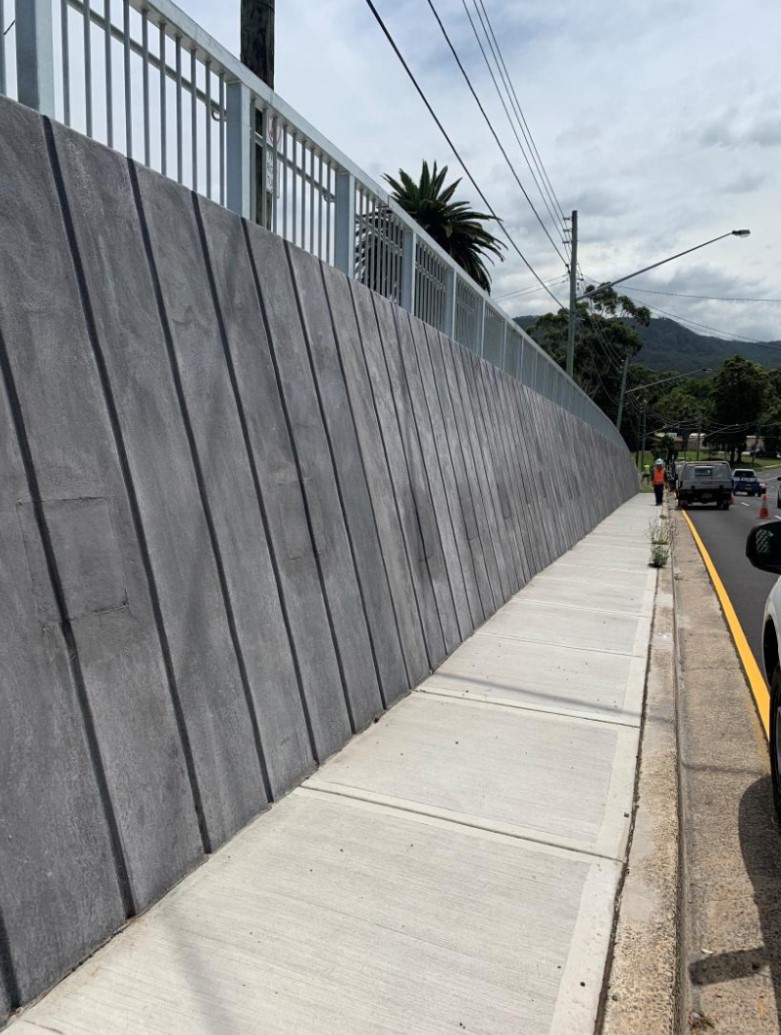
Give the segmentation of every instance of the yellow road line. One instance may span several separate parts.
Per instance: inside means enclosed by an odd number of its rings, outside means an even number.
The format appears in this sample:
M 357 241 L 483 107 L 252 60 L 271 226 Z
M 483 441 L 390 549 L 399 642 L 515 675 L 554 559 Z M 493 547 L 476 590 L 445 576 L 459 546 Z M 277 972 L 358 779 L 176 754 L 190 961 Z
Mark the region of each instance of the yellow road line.
M 749 646 L 747 639 L 725 587 L 704 544 L 688 514 L 684 510 L 682 514 L 692 534 L 715 589 L 745 673 L 766 737 L 769 737 L 769 710 L 770 698 L 768 689 L 761 671 Z

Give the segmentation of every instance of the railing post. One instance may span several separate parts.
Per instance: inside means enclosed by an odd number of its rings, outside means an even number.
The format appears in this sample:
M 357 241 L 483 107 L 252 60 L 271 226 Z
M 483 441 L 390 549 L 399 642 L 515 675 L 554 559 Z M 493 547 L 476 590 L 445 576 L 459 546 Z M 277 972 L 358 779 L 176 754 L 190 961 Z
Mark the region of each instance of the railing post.
M 345 172 L 338 172 L 336 176 L 335 195 L 334 261 L 335 266 L 352 279 L 355 274 L 355 250 L 356 228 L 355 193 L 355 180 L 352 174 Z
M 451 339 L 455 339 L 456 301 L 457 279 L 455 268 L 449 268 L 446 274 L 445 289 L 445 301 L 444 324 L 443 331 Z
M 485 331 L 485 327 L 487 311 L 484 297 L 480 296 L 478 306 L 477 334 L 476 351 L 478 355 L 482 358 L 484 354 Z
M 502 326 L 502 338 L 501 347 L 500 368 L 507 373 L 507 351 L 508 329 L 507 323 L 503 319 Z
M 55 117 L 52 0 L 16 0 L 15 24 L 18 101 L 49 117 Z
M 402 234 L 401 281 L 400 306 L 412 314 L 415 310 L 416 234 L 411 228 L 404 226 Z
M 251 219 L 251 203 L 253 184 L 252 168 L 251 113 L 251 97 L 249 88 L 239 80 L 227 83 L 226 94 L 226 123 L 227 207 L 244 218 Z

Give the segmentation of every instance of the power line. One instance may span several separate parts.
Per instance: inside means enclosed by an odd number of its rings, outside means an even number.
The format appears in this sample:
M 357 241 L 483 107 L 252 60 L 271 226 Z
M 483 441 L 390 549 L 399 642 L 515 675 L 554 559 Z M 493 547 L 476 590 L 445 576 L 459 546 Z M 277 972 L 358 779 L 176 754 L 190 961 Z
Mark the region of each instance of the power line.
M 558 225 L 558 219 L 552 210 L 538 179 L 516 129 L 511 112 L 508 108 L 485 50 L 465 0 L 461 1 L 479 48 L 487 67 L 491 78 L 513 133 L 542 199 L 554 226 Z M 503 77 L 499 63 L 479 11 L 476 6 L 476 10 L 498 68 L 508 94 L 508 98 L 512 107 L 512 100 L 509 95 L 509 91 Z M 564 239 L 565 250 L 569 249 L 568 244 Z M 561 229 L 565 230 L 563 224 Z
M 485 6 L 483 0 L 478 0 L 490 32 L 489 43 L 492 38 L 498 57 L 499 70 L 504 72 L 504 78 L 509 88 L 508 93 L 518 113 L 522 130 L 525 129 L 524 137 L 528 139 L 531 151 L 540 172 L 549 189 L 555 207 L 557 207 L 562 220 L 566 219 L 555 192 L 530 129 L 526 120 L 508 69 L 503 57 L 500 46 Z M 477 0 L 473 0 L 479 17 L 480 12 L 477 7 Z
M 454 46 L 435 6 L 433 0 L 426 0 L 440 28 L 449 48 L 492 135 L 504 158 L 506 163 L 540 225 L 560 259 L 566 264 L 567 261 L 549 232 L 518 175 L 488 115 Z
M 647 293 L 692 299 L 715 301 L 745 303 L 772 303 L 781 304 L 781 298 L 728 297 L 716 296 L 704 296 L 700 295 L 671 292 L 633 287 L 634 291 L 643 293 Z
M 536 271 L 515 242 L 498 216 L 462 159 L 452 140 L 437 115 L 399 49 L 394 39 L 376 8 L 372 0 L 366 0 L 367 5 L 411 81 L 417 92 L 474 188 L 492 216 L 515 251 L 538 282 L 560 308 L 566 308 L 544 283 Z
M 652 311 L 680 323 L 689 325 L 696 328 L 708 331 L 717 335 L 724 340 L 736 340 L 748 343 L 753 343 L 766 346 L 773 346 L 775 343 L 760 340 L 744 335 L 732 335 L 732 338 L 724 338 L 725 332 L 721 329 L 675 314 L 669 312 L 658 307 L 646 303 L 646 307 Z M 632 291 L 635 289 L 631 288 L 627 291 Z
M 513 297 L 520 295 L 530 294 L 538 291 L 538 287 L 528 287 L 526 288 L 517 290 L 500 296 L 496 296 L 494 300 L 498 302 Z M 564 282 L 568 280 L 568 275 L 565 275 L 558 277 L 546 282 L 546 286 L 550 286 Z

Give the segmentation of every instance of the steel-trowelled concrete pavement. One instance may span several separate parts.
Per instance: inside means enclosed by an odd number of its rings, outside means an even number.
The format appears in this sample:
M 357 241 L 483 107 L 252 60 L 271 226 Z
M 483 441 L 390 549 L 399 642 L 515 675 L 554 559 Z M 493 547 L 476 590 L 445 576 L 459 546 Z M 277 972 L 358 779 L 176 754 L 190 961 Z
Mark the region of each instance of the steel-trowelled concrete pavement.
M 151 1035 L 250 1035 L 275 1032 L 362 1033 L 379 1032 L 592 1033 L 610 941 L 615 899 L 625 856 L 640 732 L 644 680 L 656 580 L 648 564 L 648 523 L 655 513 L 647 495 L 637 495 L 516 595 L 411 695 L 349 744 L 302 786 L 246 828 L 162 900 L 9 1026 L 14 1035 L 56 1030 L 64 1035 L 147 1033 Z

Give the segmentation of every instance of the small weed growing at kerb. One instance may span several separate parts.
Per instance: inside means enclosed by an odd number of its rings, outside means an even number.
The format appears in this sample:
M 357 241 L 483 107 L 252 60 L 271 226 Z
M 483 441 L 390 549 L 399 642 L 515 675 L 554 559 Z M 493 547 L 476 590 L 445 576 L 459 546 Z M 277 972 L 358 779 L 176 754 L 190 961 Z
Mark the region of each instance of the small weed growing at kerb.
M 657 520 L 649 522 L 649 534 L 651 550 L 649 565 L 655 568 L 661 568 L 665 566 L 669 557 L 671 538 L 671 530 L 668 522 L 663 520 Z

